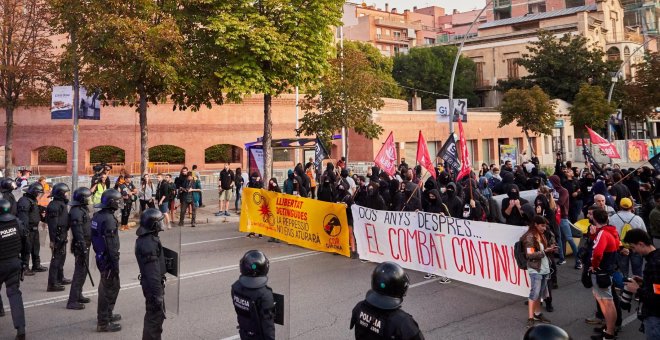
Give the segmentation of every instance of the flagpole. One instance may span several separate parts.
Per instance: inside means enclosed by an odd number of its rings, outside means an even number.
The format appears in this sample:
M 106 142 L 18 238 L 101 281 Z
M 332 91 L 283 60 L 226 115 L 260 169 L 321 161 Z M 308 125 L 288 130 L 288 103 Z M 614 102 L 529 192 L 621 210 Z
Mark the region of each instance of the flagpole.
M 403 211 L 409 202 L 415 194 L 418 189 L 419 189 L 420 185 L 419 184 L 417 185 L 416 185 L 415 189 L 410 196 L 406 201 L 403 206 L 401 211 Z M 420 184 L 422 184 L 426 181 L 425 180 L 423 175 L 421 181 L 420 179 Z M 430 175 L 430 173 L 427 169 L 427 173 L 429 173 Z
M 646 161 L 636 169 L 635 170 L 630 172 L 620 180 L 613 184 L 612 186 L 613 186 L 620 183 L 627 178 L 647 164 L 647 163 L 650 164 L 650 161 L 648 160 Z

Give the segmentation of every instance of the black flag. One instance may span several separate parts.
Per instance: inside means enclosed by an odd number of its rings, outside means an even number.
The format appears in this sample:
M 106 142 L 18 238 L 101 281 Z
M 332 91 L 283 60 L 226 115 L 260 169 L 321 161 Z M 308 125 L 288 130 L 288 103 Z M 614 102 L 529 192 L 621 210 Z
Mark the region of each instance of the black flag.
M 660 152 L 653 157 L 654 158 L 649 159 L 649 163 L 656 169 L 656 171 L 660 172 Z
M 321 169 L 322 163 L 322 161 L 328 157 L 329 155 L 328 151 L 326 149 L 321 140 L 317 137 L 316 139 L 315 150 L 315 165 L 316 169 Z
M 446 171 L 450 173 L 454 176 L 459 173 L 460 165 L 458 161 L 458 156 L 456 144 L 456 140 L 452 134 L 443 145 L 437 156 L 442 158 L 444 162 L 444 167 Z
M 603 172 L 602 168 L 600 167 L 598 163 L 594 158 L 586 144 L 586 143 L 583 138 L 583 155 L 586 161 L 588 161 L 591 165 L 591 169 L 594 173 L 595 175 L 599 174 Z

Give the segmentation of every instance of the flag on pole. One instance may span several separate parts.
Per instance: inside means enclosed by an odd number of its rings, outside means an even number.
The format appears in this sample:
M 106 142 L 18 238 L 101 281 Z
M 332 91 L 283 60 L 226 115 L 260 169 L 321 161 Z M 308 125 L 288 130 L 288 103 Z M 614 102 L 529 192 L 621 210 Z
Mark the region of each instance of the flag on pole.
M 378 153 L 374 161 L 376 165 L 389 175 L 394 176 L 396 169 L 396 163 L 397 157 L 396 148 L 393 135 L 393 132 L 391 132 L 385 142 L 381 149 Z
M 458 156 L 456 144 L 456 141 L 453 134 L 451 134 L 443 145 L 437 156 L 442 158 L 444 162 L 444 166 L 445 170 L 453 176 L 459 171 L 460 165 L 458 161 Z
M 328 151 L 326 149 L 321 140 L 317 137 L 316 139 L 315 150 L 315 162 L 314 162 L 316 169 L 321 169 L 322 163 L 322 161 L 328 157 L 329 155 Z
M 583 155 L 585 159 L 590 165 L 591 169 L 595 172 L 600 173 L 602 173 L 602 169 L 591 153 L 588 147 L 587 148 L 587 143 L 583 141 L 582 145 L 583 147 Z
M 654 158 L 649 159 L 649 163 L 656 169 L 656 171 L 660 172 L 660 152 L 653 157 Z
M 597 144 L 604 153 L 610 158 L 615 158 L 619 159 L 621 158 L 615 146 L 610 142 L 599 135 L 594 131 L 587 126 L 585 126 L 589 133 L 592 144 Z
M 430 155 L 427 144 L 424 138 L 421 129 L 419 133 L 416 158 L 419 165 L 428 170 L 432 177 L 436 179 L 436 173 L 432 163 Z
M 456 181 L 458 181 L 465 176 L 470 174 L 471 170 L 471 163 L 469 155 L 469 152 L 467 148 L 467 144 L 465 138 L 464 131 L 462 123 L 462 119 L 459 117 L 458 121 L 459 133 L 459 142 L 461 154 L 461 167 L 460 171 L 457 176 Z

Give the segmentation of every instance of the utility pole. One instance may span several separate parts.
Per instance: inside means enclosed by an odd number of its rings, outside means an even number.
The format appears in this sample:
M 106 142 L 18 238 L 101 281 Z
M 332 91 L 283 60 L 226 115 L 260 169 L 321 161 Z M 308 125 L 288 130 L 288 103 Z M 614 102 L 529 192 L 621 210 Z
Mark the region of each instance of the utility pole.
M 70 33 L 71 44 L 73 48 L 73 76 L 74 80 L 73 87 L 73 122 L 72 155 L 72 173 L 71 182 L 72 180 L 71 190 L 73 191 L 77 188 L 78 184 L 79 154 L 79 105 L 80 101 L 79 94 L 79 69 L 77 51 L 76 31 L 74 28 Z

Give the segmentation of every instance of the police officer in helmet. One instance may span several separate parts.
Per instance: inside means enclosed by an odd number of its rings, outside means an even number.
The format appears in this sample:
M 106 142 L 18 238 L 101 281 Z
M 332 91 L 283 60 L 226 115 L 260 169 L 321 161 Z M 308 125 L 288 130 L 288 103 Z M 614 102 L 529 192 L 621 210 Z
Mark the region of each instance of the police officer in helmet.
M 15 181 L 9 178 L 2 178 L 0 181 L 0 192 L 2 195 L 2 199 L 7 200 L 10 204 L 11 208 L 10 209 L 10 213 L 15 216 L 17 213 L 17 202 L 14 195 L 13 195 L 12 191 L 16 190 L 16 185 Z
M 42 219 L 41 212 L 37 200 L 38 197 L 44 193 L 44 188 L 40 183 L 36 182 L 30 185 L 24 194 L 19 200 L 17 204 L 17 217 L 23 224 L 27 232 L 27 250 L 25 258 L 22 260 L 29 265 L 30 256 L 32 259 L 32 269 L 25 272 L 25 276 L 33 276 L 35 272 L 44 272 L 49 269 L 41 265 L 39 256 L 40 250 L 39 223 Z
M 239 334 L 242 339 L 254 339 L 275 340 L 275 328 L 274 324 L 275 314 L 275 304 L 272 289 L 267 286 L 268 279 L 267 275 L 269 270 L 269 261 L 265 254 L 257 250 L 249 250 L 242 258 L 239 265 L 241 274 L 238 280 L 232 285 L 231 294 L 239 326 Z
M 351 329 L 355 327 L 355 339 L 408 339 L 423 340 L 424 338 L 414 318 L 400 308 L 409 285 L 409 278 L 403 269 L 397 264 L 390 262 L 385 262 L 377 265 L 372 274 L 371 284 L 372 288 L 366 295 L 366 299 L 360 302 L 354 307 L 350 324 Z
M 165 318 L 164 291 L 166 265 L 162 245 L 158 236 L 158 232 L 163 231 L 163 224 L 164 214 L 157 209 L 153 208 L 148 208 L 142 214 L 140 220 L 140 226 L 136 232 L 138 238 L 135 245 L 135 254 L 140 271 L 140 282 L 146 302 L 146 309 L 142 337 L 143 340 L 160 340 L 163 329 L 162 326 Z
M 48 205 L 46 209 L 46 223 L 47 221 L 50 240 L 50 247 L 52 251 L 52 258 L 50 264 L 49 270 L 47 292 L 54 292 L 66 290 L 63 285 L 71 283 L 71 280 L 64 278 L 63 269 L 66 257 L 66 248 L 69 225 L 67 206 L 69 202 L 68 198 L 69 188 L 65 183 L 58 183 L 53 186 L 50 196 L 52 200 Z
M 27 263 L 20 260 L 25 258 L 26 249 L 26 231 L 18 219 L 10 213 L 11 209 L 11 203 L 4 199 L 0 199 L 0 235 L 3 235 L 0 239 L 0 284 L 4 283 L 6 286 L 6 293 L 9 301 L 14 327 L 17 331 L 16 339 L 25 339 L 25 317 L 22 296 L 20 289 L 20 282 L 22 279 L 22 273 L 27 267 Z
M 116 332 L 121 330 L 121 326 L 116 323 L 122 317 L 118 314 L 113 314 L 115 304 L 120 289 L 119 270 L 119 257 L 120 243 L 118 235 L 118 228 L 119 222 L 113 213 L 120 208 L 123 202 L 120 192 L 114 189 L 109 189 L 104 191 L 101 197 L 101 203 L 94 206 L 102 210 L 95 213 L 92 219 L 91 230 L 91 238 L 92 244 L 95 254 L 96 263 L 100 273 L 98 293 L 97 324 L 97 332 Z
M 80 310 L 85 308 L 85 303 L 89 303 L 90 299 L 82 295 L 82 289 L 86 279 L 89 265 L 89 248 L 91 245 L 91 219 L 88 208 L 92 194 L 89 188 L 84 187 L 80 187 L 73 192 L 72 199 L 69 203 L 71 207 L 68 215 L 72 236 L 71 250 L 75 257 L 75 264 L 68 302 L 66 307 L 67 309 Z
M 534 326 L 529 328 L 524 335 L 523 340 L 570 340 L 572 339 L 566 331 L 561 328 L 551 324 L 538 324 Z

